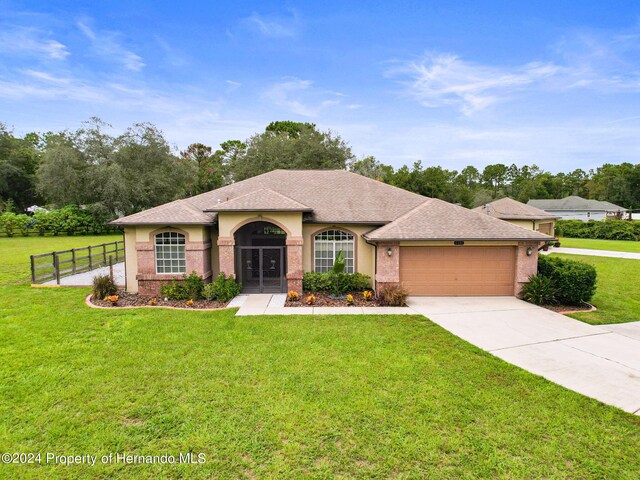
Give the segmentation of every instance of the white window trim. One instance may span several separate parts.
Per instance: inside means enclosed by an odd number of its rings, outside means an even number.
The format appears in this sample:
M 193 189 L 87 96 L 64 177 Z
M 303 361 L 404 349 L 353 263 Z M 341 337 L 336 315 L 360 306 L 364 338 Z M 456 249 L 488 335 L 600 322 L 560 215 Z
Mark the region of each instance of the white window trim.
M 322 231 L 314 234 L 313 239 L 314 253 L 312 261 L 313 261 L 313 271 L 317 273 L 318 269 L 316 262 L 316 256 L 318 251 L 317 244 L 320 243 L 326 245 L 331 245 L 332 260 L 334 263 L 337 253 L 342 249 L 336 249 L 336 244 L 342 242 L 346 242 L 350 241 L 352 244 L 352 248 L 351 252 L 353 256 L 349 260 L 353 261 L 351 267 L 347 263 L 347 258 L 345 258 L 345 273 L 356 273 L 356 236 L 350 232 L 336 228 Z M 340 232 L 350 237 L 350 240 L 324 240 L 316 238 L 330 231 Z M 343 250 L 342 248 L 343 253 L 347 253 Z
M 186 235 L 179 232 L 166 231 L 164 232 L 159 232 L 154 235 L 154 255 L 155 271 L 157 275 L 178 275 L 186 273 Z M 163 258 L 159 259 L 158 255 L 160 246 L 160 248 L 173 245 L 170 243 L 168 244 L 162 243 L 158 243 L 158 238 L 163 238 L 165 234 L 170 234 L 169 238 L 171 238 L 172 233 L 178 239 L 182 238 L 182 243 L 173 244 L 177 247 L 182 247 L 182 255 L 179 251 L 175 258 L 171 256 L 172 253 L 169 249 L 169 252 L 162 250 Z M 165 271 L 159 272 L 159 260 L 163 261 L 167 260 L 171 261 L 184 261 L 184 267 L 178 266 L 178 270 L 174 270 L 172 264 L 170 267 L 171 271 L 166 271 L 166 267 L 163 267 Z M 169 257 L 170 258 L 164 258 L 165 253 L 169 253 Z

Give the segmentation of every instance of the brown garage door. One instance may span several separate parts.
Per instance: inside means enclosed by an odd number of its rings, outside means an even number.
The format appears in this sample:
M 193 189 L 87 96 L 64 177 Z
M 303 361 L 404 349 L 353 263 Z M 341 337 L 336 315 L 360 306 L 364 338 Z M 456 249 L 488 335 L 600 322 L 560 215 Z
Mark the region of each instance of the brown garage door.
M 506 246 L 484 247 L 400 247 L 400 280 L 410 294 L 432 296 L 485 296 L 514 295 L 515 262 L 516 254 L 515 247 Z

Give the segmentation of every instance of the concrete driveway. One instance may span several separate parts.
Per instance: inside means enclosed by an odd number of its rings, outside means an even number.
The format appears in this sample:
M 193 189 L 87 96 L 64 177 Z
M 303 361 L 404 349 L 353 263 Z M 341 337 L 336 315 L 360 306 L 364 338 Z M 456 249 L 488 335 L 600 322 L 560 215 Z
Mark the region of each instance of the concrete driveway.
M 593 326 L 530 304 L 513 297 L 409 297 L 408 302 L 409 307 L 461 338 L 481 348 L 506 361 L 570 389 L 632 413 L 640 414 L 640 323 L 605 326 Z

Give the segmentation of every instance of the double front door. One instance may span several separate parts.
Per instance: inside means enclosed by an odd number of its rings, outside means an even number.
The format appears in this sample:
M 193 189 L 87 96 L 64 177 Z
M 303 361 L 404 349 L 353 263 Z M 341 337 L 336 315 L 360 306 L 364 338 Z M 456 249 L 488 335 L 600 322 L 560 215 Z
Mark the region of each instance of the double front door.
M 238 273 L 238 280 L 242 285 L 243 289 L 243 293 L 280 293 L 286 291 L 285 270 L 284 262 L 285 256 L 285 247 L 271 247 L 267 246 L 263 247 L 242 247 L 240 246 L 236 248 L 236 270 Z

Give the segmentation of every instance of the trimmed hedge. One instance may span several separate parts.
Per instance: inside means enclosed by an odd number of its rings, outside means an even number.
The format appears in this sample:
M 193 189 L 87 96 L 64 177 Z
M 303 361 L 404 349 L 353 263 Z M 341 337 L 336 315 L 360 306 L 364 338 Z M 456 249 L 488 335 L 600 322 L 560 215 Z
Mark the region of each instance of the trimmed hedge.
M 346 273 L 337 273 L 329 272 L 325 273 L 313 272 L 305 272 L 303 276 L 303 290 L 308 292 L 331 291 L 337 294 L 341 294 L 350 291 L 363 291 L 370 288 L 371 280 L 368 275 L 357 273 L 350 274 Z
M 634 222 L 622 220 L 615 220 L 593 221 L 583 222 L 579 220 L 560 220 L 556 222 L 556 235 L 563 237 L 596 239 L 615 240 L 640 240 L 640 222 Z
M 597 272 L 594 266 L 579 261 L 541 255 L 538 261 L 538 275 L 544 277 L 551 279 L 553 287 L 555 290 L 555 298 L 558 303 L 565 305 L 579 305 L 585 302 L 589 302 L 595 293 L 596 289 Z
M 84 208 L 69 205 L 57 210 L 46 211 L 42 210 L 35 212 L 33 216 L 5 212 L 0 215 L 0 231 L 9 237 L 19 234 L 25 236 L 34 233 L 43 236 L 48 233 L 56 236 L 62 233 L 69 235 L 80 234 L 100 234 L 118 231 L 118 228 L 106 224 L 114 218 L 104 210 L 95 206 Z

